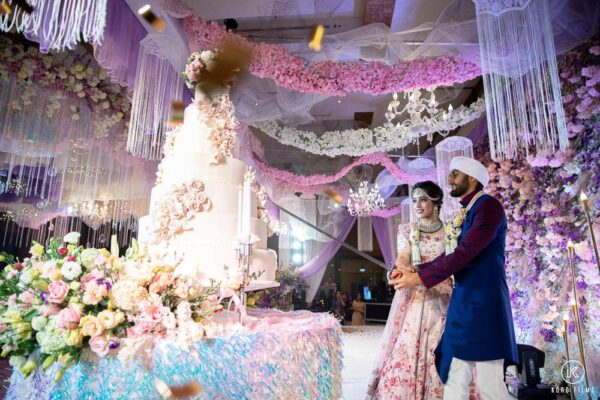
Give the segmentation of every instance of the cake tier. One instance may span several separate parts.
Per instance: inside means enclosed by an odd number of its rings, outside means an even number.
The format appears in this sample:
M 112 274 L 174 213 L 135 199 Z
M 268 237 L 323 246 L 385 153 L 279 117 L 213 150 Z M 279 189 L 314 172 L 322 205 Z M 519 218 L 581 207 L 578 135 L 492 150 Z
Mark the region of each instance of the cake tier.
M 234 241 L 235 228 L 227 235 L 222 228 L 228 225 L 232 225 L 237 216 L 212 216 L 208 214 L 198 215 L 194 218 L 192 230 L 186 231 L 176 236 L 168 245 L 168 257 L 174 259 L 183 259 L 177 268 L 177 273 L 194 277 L 201 280 L 203 284 L 210 285 L 210 278 L 219 282 L 234 278 L 238 264 Z M 254 219 L 253 231 L 260 232 L 259 236 L 261 240 L 254 245 L 252 256 L 252 266 L 249 272 L 250 276 L 254 275 L 257 281 L 274 281 L 277 267 L 277 256 L 274 251 L 266 248 L 266 226 L 264 222 Z M 149 215 L 139 219 L 139 240 L 142 245 L 151 245 L 151 231 L 152 221 Z M 214 229 L 215 225 L 222 229 Z M 198 216 L 200 221 L 194 221 Z M 223 223 L 229 219 L 229 224 Z
M 217 246 L 206 244 L 203 242 L 185 248 L 185 253 L 181 252 L 173 246 L 170 247 L 170 251 L 175 251 L 174 255 L 183 259 L 174 272 L 178 275 L 184 275 L 193 277 L 200 280 L 203 284 L 209 286 L 211 279 L 217 282 L 226 282 L 235 280 L 237 276 L 238 262 L 234 244 Z M 277 257 L 275 251 L 268 249 L 253 249 L 251 266 L 249 272 L 250 280 L 265 281 L 274 281 L 277 267 Z
M 171 248 L 185 249 L 196 246 L 198 242 L 216 246 L 229 245 L 236 240 L 237 232 L 237 215 L 233 214 L 217 214 L 210 212 L 206 213 L 197 213 L 189 222 L 189 229 L 182 232 L 174 237 L 169 245 Z M 267 226 L 265 222 L 256 218 L 252 218 L 251 232 L 258 236 L 260 240 L 253 245 L 255 249 L 267 249 Z M 145 216 L 139 219 L 139 241 L 143 244 L 150 244 L 152 239 L 151 234 L 151 230 L 154 222 L 151 216 Z
M 210 129 L 205 122 L 206 118 L 201 112 L 197 105 L 192 103 L 184 110 L 184 122 L 181 130 L 175 139 L 173 153 L 180 155 L 192 152 L 205 153 L 212 153 L 212 144 L 209 137 Z
M 211 209 L 205 213 L 221 215 L 224 214 L 236 214 L 238 209 L 239 193 L 240 187 L 229 183 L 224 183 L 227 181 L 210 181 L 206 179 L 199 178 L 204 184 L 204 193 L 211 202 Z M 151 190 L 150 207 L 149 213 L 151 216 L 165 195 L 168 196 L 174 185 L 165 182 L 157 185 Z M 252 194 L 251 199 L 251 216 L 257 218 L 257 199 L 256 195 Z
M 187 149 L 187 151 L 173 152 L 162 160 L 161 165 L 161 178 L 163 183 L 172 185 L 198 179 L 204 182 L 215 182 L 226 183 L 236 187 L 239 185 L 243 185 L 246 166 L 242 161 L 231 157 L 227 157 L 224 163 L 213 165 L 209 164 L 213 161 L 211 154 L 198 152 L 194 149 Z

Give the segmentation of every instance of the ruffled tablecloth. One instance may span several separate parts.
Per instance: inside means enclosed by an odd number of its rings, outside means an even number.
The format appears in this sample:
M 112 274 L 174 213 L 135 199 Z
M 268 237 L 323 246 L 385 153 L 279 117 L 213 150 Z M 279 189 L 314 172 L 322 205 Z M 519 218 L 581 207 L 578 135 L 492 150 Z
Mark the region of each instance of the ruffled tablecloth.
M 195 381 L 200 384 L 203 391 L 196 399 L 337 399 L 341 397 L 342 346 L 340 327 L 336 320 L 326 314 L 318 314 L 302 311 L 285 313 L 273 310 L 263 310 L 250 313 L 252 321 L 248 330 L 225 337 L 219 337 L 196 342 L 190 350 L 184 350 L 165 340 L 157 344 L 151 352 L 151 369 L 134 362 L 124 366 L 116 357 L 81 359 L 78 363 L 67 370 L 62 381 L 54 384 L 52 370 L 47 373 L 38 370 L 25 380 L 19 372 L 13 373 L 6 399 L 161 399 L 160 395 L 154 385 L 154 378 L 161 379 L 169 385 L 181 385 Z

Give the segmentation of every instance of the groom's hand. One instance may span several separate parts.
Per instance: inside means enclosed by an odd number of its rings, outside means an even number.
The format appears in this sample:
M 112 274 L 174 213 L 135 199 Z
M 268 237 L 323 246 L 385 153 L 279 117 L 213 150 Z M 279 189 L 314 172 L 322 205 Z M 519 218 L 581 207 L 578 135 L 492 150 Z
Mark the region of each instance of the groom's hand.
M 396 267 L 396 271 L 398 272 L 398 276 L 394 279 L 390 280 L 396 290 L 406 289 L 422 284 L 422 282 L 414 266 L 403 266 L 401 267 Z

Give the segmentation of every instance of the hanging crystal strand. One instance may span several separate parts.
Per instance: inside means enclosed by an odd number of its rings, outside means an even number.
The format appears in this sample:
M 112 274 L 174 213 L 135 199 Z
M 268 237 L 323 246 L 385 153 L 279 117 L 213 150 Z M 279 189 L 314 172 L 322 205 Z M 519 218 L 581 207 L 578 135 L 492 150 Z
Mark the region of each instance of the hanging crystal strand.
M 531 1 L 523 0 L 510 2 L 510 11 L 491 0 L 476 0 L 477 20 L 483 76 L 491 154 L 494 160 L 511 159 L 532 153 L 547 154 L 567 149 L 568 141 L 551 25 L 546 1 Z
M 373 251 L 372 225 L 372 221 L 370 216 L 358 216 L 358 249 L 361 251 Z
M 18 247 L 21 247 L 22 245 L 24 229 L 25 229 L 23 226 L 19 225 L 18 230 L 17 239 L 15 243 Z
M 183 82 L 180 78 L 179 74 L 184 68 L 187 55 L 187 49 L 177 43 L 165 42 L 166 38 L 158 34 L 147 35 L 140 43 L 132 103 L 131 116 L 128 134 L 127 150 L 136 156 L 156 160 L 161 158 L 163 137 L 165 133 L 166 123 L 170 116 L 170 101 L 181 99 L 183 94 Z
M 3 240 L 3 247 L 7 246 L 6 245 L 6 240 L 8 235 L 9 229 L 9 227 L 11 220 L 7 218 L 5 225 Z

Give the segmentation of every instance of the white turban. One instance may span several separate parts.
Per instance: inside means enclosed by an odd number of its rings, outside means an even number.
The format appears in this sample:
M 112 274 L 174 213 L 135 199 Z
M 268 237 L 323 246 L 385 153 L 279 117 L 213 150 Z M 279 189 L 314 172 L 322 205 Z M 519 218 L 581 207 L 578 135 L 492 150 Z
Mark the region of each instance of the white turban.
M 485 166 L 478 161 L 472 158 L 462 156 L 458 156 L 453 158 L 450 164 L 450 171 L 457 170 L 462 172 L 474 178 L 479 181 L 485 188 L 489 182 L 489 174 Z

